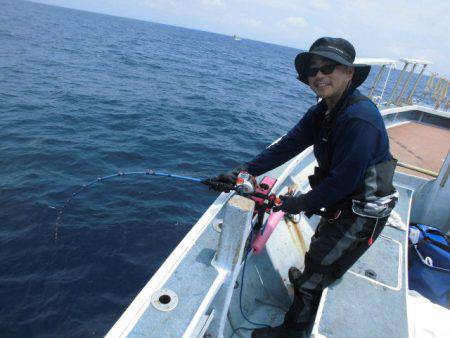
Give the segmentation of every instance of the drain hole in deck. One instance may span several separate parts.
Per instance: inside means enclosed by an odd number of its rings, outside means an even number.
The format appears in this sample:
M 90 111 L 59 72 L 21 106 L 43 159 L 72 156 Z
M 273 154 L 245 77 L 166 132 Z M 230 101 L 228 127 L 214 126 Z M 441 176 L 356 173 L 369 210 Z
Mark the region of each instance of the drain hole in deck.
M 178 302 L 178 297 L 176 293 L 169 289 L 160 289 L 153 294 L 151 299 L 151 303 L 157 310 L 162 311 L 172 311 L 177 306 Z
M 168 295 L 161 295 L 159 298 L 159 302 L 162 304 L 166 304 L 170 303 L 171 299 L 172 298 Z

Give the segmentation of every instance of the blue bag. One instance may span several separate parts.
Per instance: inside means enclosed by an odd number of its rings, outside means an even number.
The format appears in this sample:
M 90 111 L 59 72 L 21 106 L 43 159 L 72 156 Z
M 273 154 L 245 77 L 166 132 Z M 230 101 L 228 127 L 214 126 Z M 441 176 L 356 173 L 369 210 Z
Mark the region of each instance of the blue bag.
M 450 247 L 448 238 L 442 231 L 436 228 L 420 224 L 410 224 L 409 266 L 409 289 L 415 290 L 433 302 L 450 309 Z M 411 242 L 412 237 L 417 238 Z

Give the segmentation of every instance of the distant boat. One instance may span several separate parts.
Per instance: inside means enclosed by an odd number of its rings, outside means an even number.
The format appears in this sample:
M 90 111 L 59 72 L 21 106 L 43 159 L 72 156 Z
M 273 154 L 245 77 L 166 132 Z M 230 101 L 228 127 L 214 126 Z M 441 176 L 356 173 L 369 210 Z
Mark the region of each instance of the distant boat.
M 239 36 L 235 35 L 233 37 L 235 41 L 240 41 L 241 39 Z

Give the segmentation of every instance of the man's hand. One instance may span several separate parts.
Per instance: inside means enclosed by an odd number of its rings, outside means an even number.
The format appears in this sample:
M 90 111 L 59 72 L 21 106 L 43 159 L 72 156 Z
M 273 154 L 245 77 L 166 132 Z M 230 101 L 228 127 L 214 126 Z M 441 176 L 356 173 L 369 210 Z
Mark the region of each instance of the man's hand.
M 275 212 L 280 211 L 280 210 L 290 214 L 297 214 L 308 209 L 307 208 L 305 201 L 304 195 L 302 195 L 294 197 L 287 195 L 282 195 L 278 197 L 281 199 L 282 203 L 281 205 L 278 205 L 273 208 L 274 213 Z
M 240 172 L 246 170 L 245 166 L 241 165 L 225 173 L 220 174 L 217 176 L 203 180 L 202 183 L 209 186 L 210 189 L 220 192 L 228 192 L 236 185 L 236 181 L 238 176 Z
M 230 179 L 225 177 L 220 177 L 224 174 L 219 175 L 219 176 L 203 180 L 200 182 L 208 186 L 210 190 L 212 190 L 220 192 L 224 192 L 228 193 L 233 188 L 235 184 L 232 184 Z

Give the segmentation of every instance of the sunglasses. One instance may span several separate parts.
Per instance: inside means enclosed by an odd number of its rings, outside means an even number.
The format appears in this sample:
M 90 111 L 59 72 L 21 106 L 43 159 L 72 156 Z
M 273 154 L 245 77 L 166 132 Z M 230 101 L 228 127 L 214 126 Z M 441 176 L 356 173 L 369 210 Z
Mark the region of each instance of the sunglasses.
M 337 63 L 334 63 L 330 64 L 324 65 L 320 67 L 312 67 L 308 69 L 306 73 L 307 77 L 312 77 L 316 76 L 319 71 L 321 71 L 321 73 L 327 75 L 333 73 L 335 69 L 338 64 Z

